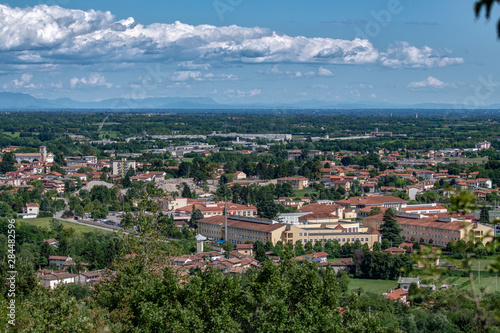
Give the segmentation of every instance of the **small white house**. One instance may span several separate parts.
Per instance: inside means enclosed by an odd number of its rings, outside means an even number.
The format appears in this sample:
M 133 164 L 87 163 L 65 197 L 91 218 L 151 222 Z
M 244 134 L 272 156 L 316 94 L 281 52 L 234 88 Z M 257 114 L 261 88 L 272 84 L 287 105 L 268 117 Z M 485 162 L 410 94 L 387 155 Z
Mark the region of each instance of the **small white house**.
M 54 273 L 43 275 L 42 278 L 43 285 L 48 288 L 53 289 L 57 287 L 57 285 L 62 284 L 75 283 L 75 278 L 78 275 L 69 273 L 63 272 L 65 273 Z
M 62 268 L 67 262 L 70 262 L 74 260 L 71 257 L 67 256 L 49 256 L 48 261 L 49 261 L 49 265 L 55 264 L 58 268 Z
M 418 288 L 419 286 L 420 288 L 420 281 L 419 277 L 414 278 L 400 277 L 399 276 L 398 283 L 398 287 L 404 290 L 408 291 L 410 287 L 412 284 L 416 284 Z
M 39 213 L 39 204 L 37 203 L 26 203 L 25 212 L 26 215 L 28 216 L 32 216 L 36 217 Z
M 78 275 L 78 283 L 83 284 L 92 284 L 97 282 L 100 278 L 102 276 L 103 270 L 98 270 L 94 271 L 82 272 Z
M 234 173 L 234 179 L 237 180 L 243 180 L 247 178 L 247 176 L 244 172 L 240 171 L 238 171 Z

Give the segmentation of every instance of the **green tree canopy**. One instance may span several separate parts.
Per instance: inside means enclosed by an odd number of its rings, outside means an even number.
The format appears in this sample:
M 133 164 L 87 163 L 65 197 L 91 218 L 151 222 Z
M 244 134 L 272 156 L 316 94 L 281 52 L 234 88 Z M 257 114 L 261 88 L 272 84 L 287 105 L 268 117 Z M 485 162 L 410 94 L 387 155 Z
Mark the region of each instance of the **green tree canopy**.
M 384 214 L 383 221 L 384 222 L 380 229 L 382 235 L 382 239 L 390 242 L 392 246 L 398 246 L 402 243 L 404 239 L 401 235 L 402 230 L 397 223 L 396 213 L 393 209 L 389 208 Z

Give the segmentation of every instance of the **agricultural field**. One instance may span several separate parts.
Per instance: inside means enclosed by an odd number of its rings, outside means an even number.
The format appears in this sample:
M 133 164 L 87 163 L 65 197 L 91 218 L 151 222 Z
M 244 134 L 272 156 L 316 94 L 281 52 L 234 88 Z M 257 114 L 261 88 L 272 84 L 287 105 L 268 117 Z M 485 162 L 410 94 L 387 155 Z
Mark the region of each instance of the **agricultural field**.
M 59 222 L 66 228 L 71 228 L 75 230 L 75 233 L 79 234 L 96 231 L 98 232 L 108 233 L 112 231 L 108 231 L 101 229 L 95 228 L 74 223 L 63 221 Z M 48 229 L 50 229 L 50 220 L 53 218 L 36 218 L 32 219 L 17 219 L 16 221 L 19 223 L 24 223 L 41 227 Z
M 393 280 L 386 280 L 364 279 L 358 279 L 352 278 L 349 282 L 348 288 L 349 292 L 362 288 L 366 292 L 373 293 L 381 295 L 387 292 L 388 289 L 397 289 L 397 281 Z

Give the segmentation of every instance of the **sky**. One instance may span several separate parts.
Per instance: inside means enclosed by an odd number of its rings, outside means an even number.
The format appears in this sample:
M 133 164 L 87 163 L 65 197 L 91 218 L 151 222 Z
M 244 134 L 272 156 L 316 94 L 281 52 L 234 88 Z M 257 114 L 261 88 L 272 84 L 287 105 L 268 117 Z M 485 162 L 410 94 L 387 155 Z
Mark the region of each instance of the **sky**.
M 491 20 L 475 19 L 473 11 L 474 0 L 364 0 L 342 1 L 320 0 L 310 1 L 214 0 L 152 1 L 109 0 L 105 1 L 86 0 L 0 1 L 0 92 L 17 92 L 48 99 L 67 98 L 82 101 L 94 101 L 122 97 L 137 99 L 152 97 L 209 97 L 220 103 L 276 105 L 314 101 L 335 104 L 368 104 L 372 105 L 435 103 L 450 103 L 467 107 L 475 107 L 500 103 L 500 43 L 496 36 L 496 22 L 500 15 L 499 7 L 493 10 Z

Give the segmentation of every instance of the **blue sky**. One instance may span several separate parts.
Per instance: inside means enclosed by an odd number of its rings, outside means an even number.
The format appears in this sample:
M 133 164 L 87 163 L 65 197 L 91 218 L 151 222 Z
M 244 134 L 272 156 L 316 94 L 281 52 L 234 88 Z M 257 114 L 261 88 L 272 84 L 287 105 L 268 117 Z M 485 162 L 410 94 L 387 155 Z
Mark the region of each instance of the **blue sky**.
M 494 9 L 491 22 L 473 19 L 473 0 L 423 0 L 303 1 L 217 0 L 151 1 L 98 1 L 92 0 L 0 1 L 0 91 L 28 93 L 34 96 L 53 99 L 67 97 L 83 101 L 92 101 L 118 97 L 138 98 L 153 97 L 209 97 L 221 103 L 244 104 L 279 104 L 309 101 L 348 104 L 364 103 L 385 104 L 450 103 L 471 107 L 500 103 L 500 68 L 498 58 L 500 46 L 495 34 L 495 26 L 500 10 Z

